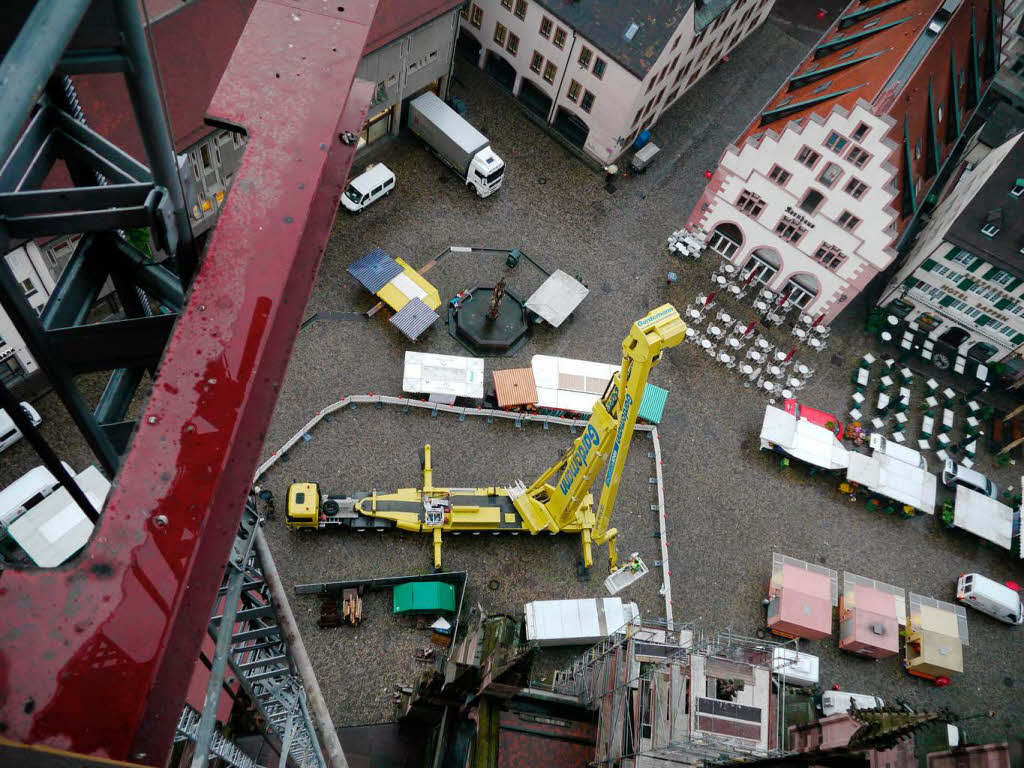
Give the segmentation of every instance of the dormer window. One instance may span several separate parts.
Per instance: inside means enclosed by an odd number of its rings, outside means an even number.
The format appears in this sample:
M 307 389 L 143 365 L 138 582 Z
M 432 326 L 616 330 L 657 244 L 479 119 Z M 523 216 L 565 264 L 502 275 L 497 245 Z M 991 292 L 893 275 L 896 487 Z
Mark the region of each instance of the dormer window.
M 998 234 L 1000 228 L 994 224 L 989 223 L 984 225 L 981 230 L 981 233 L 986 236 L 991 238 Z
M 1024 193 L 1024 178 L 1020 178 L 1016 180 L 1016 182 L 1009 193 L 1016 198 L 1020 198 Z

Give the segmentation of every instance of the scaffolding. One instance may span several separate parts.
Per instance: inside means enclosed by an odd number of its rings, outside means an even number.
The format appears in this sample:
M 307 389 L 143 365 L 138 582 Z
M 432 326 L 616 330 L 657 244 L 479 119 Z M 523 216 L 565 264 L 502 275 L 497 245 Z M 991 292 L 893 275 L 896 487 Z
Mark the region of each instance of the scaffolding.
M 656 768 L 660 766 L 713 764 L 732 760 L 776 755 L 784 728 L 785 668 L 796 661 L 795 654 L 781 655 L 775 652 L 781 648 L 795 648 L 795 644 L 746 637 L 727 630 L 708 633 L 691 624 L 671 630 L 662 624 L 643 623 L 639 626 L 627 625 L 587 651 L 568 668 L 554 674 L 554 691 L 576 697 L 583 705 L 597 710 L 597 731 L 594 764 L 621 766 L 625 768 Z M 716 695 L 705 695 L 711 687 Z

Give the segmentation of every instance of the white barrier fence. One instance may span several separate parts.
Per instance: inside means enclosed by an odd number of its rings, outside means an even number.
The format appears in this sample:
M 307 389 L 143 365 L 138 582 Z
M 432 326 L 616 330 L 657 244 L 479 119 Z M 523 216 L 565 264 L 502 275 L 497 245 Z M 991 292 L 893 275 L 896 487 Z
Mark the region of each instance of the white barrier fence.
M 259 466 L 254 476 L 254 485 L 283 456 L 326 417 L 342 409 L 359 405 L 396 406 L 406 411 L 412 408 L 429 411 L 433 414 L 444 413 L 457 415 L 461 421 L 469 416 L 486 418 L 491 423 L 495 418 L 514 422 L 518 426 L 524 423 L 540 423 L 546 430 L 550 424 L 580 429 L 587 425 L 588 420 L 538 414 L 513 412 L 495 409 L 457 406 L 428 402 L 420 399 L 379 395 L 352 395 L 340 399 L 316 412 L 312 418 Z M 661 452 L 657 427 L 647 424 L 636 424 L 636 431 L 649 433 L 653 443 L 653 457 L 657 495 L 657 508 L 661 554 L 661 566 L 664 588 L 665 618 L 669 629 L 673 628 L 673 609 L 672 605 Z

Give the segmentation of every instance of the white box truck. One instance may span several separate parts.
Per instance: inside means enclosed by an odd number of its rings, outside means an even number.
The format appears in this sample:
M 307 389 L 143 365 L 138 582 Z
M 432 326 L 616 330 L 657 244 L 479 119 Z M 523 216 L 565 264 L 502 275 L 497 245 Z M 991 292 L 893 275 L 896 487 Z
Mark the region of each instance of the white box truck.
M 480 197 L 487 197 L 501 187 L 506 164 L 491 148 L 489 140 L 433 93 L 429 91 L 414 99 L 409 106 L 409 126 L 413 133 L 423 140 L 434 153 L 457 173 L 467 186 L 472 187 Z

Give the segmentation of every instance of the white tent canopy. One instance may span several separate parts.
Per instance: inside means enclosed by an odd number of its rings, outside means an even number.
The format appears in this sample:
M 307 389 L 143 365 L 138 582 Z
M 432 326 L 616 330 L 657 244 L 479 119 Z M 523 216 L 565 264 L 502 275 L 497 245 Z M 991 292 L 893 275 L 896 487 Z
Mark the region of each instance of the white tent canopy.
M 771 450 L 777 448 L 786 454 L 803 462 L 831 470 L 845 469 L 849 466 L 850 454 L 842 445 L 832 431 L 780 409 L 769 405 L 766 409 L 760 436 L 762 449 Z
M 957 485 L 956 492 L 953 523 L 955 527 L 968 531 L 1007 550 L 1011 548 L 1015 518 L 1017 513 L 1009 507 L 983 494 L 961 485 Z
M 870 457 L 851 452 L 847 477 L 849 481 L 857 483 L 876 493 L 929 514 L 934 514 L 936 498 L 937 480 L 936 476 L 919 467 L 906 463 L 886 454 L 876 452 Z

